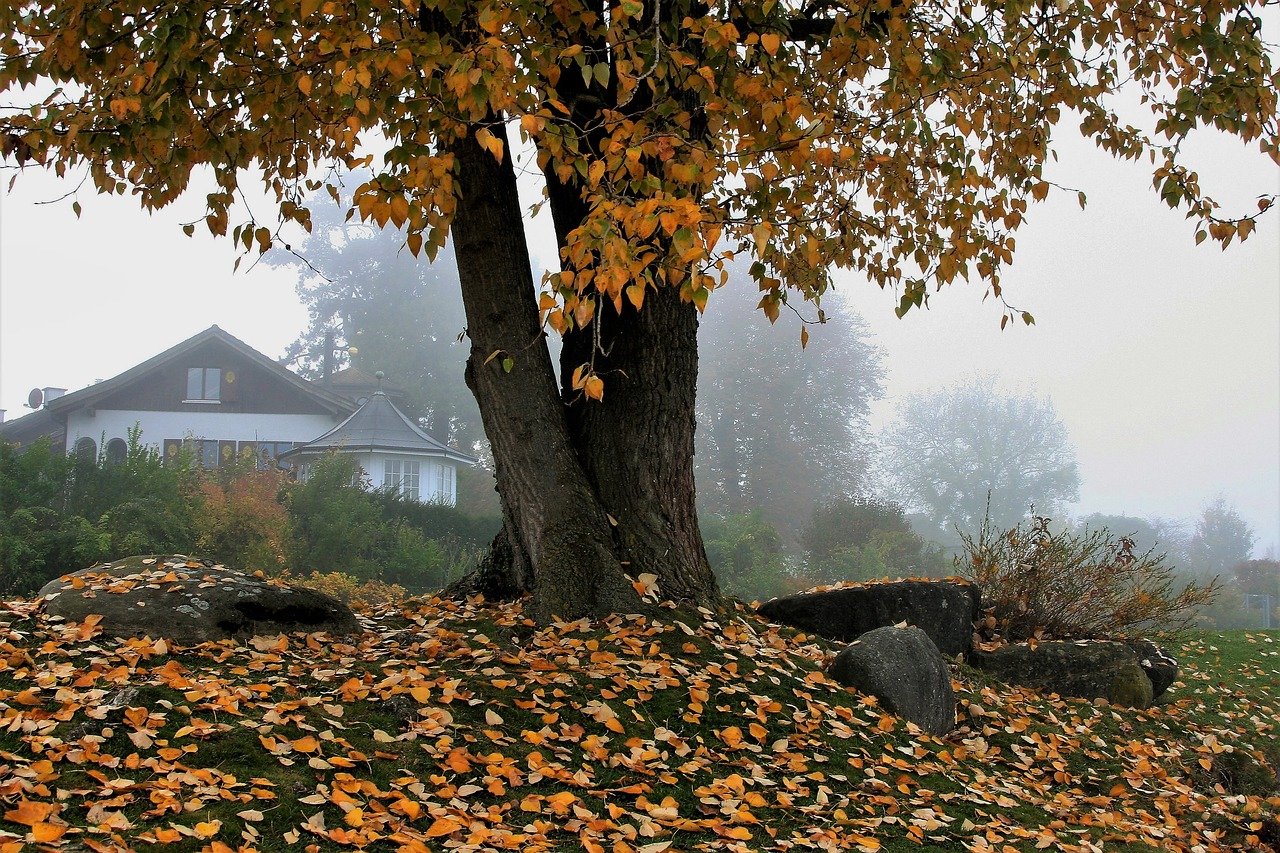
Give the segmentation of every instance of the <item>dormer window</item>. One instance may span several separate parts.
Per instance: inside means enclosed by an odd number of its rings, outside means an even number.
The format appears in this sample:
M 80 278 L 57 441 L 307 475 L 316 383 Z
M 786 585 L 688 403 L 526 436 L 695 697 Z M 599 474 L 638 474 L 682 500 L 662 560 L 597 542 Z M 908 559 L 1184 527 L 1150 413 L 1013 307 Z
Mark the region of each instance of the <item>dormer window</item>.
M 186 395 L 184 402 L 219 402 L 221 398 L 222 372 L 220 368 L 212 367 L 194 367 L 188 369 Z

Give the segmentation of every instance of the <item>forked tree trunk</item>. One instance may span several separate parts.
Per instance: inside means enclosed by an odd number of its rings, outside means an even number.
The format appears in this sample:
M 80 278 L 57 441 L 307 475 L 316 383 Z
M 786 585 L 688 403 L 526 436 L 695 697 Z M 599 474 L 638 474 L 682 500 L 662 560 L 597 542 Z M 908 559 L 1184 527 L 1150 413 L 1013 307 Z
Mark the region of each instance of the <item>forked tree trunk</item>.
M 616 524 L 614 530 L 620 556 L 633 574 L 649 572 L 657 575 L 660 593 L 671 600 L 709 603 L 718 600 L 718 587 L 705 552 L 697 520 L 693 469 L 696 377 L 698 368 L 696 307 L 681 300 L 673 287 L 648 292 L 641 312 L 624 299 L 621 314 L 605 299 L 592 325 L 565 335 L 560 360 L 562 391 L 567 407 L 570 437 L 591 483 Z M 588 213 L 576 187 L 563 185 L 548 169 L 548 192 L 559 245 L 564 246 L 570 233 Z M 594 368 L 607 382 L 603 401 L 588 401 L 570 385 L 575 367 L 594 361 Z
M 504 127 L 498 121 L 489 128 L 505 145 L 501 164 L 478 144 L 473 133 L 455 144 L 459 202 L 452 229 L 471 346 L 466 372 L 467 383 L 476 397 L 493 452 L 504 520 L 503 532 L 487 563 L 488 578 L 472 578 L 475 587 L 534 593 L 528 611 L 537 621 L 640 611 L 641 603 L 613 549 L 610 523 L 572 447 L 549 355 L 542 337 L 510 151 Z
M 608 381 L 604 402 L 562 402 L 543 339 L 509 152 L 500 165 L 471 138 L 456 145 L 460 202 L 452 227 L 472 348 L 466 378 L 477 399 L 493 451 L 504 526 L 480 568 L 449 589 L 451 595 L 479 592 L 498 599 L 533 593 L 529 613 L 539 620 L 642 610 L 628 576 L 656 573 L 661 596 L 686 604 L 718 604 L 720 596 L 697 529 L 692 468 L 697 317 L 692 305 L 681 303 L 674 290 L 650 294 L 642 312 L 603 310 L 601 332 L 609 354 L 595 362 Z M 568 336 L 561 364 L 570 364 L 590 344 L 590 335 Z M 489 129 L 505 142 L 505 131 L 497 124 Z

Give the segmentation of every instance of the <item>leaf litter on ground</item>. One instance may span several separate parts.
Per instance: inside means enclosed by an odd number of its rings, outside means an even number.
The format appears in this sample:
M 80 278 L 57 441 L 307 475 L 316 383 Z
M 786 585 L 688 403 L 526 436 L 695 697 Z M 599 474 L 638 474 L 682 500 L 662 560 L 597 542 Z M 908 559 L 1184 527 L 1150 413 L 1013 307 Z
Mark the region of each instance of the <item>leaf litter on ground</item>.
M 751 614 L 671 611 L 668 619 L 627 616 L 534 629 L 516 605 L 429 599 L 384 606 L 363 614 L 364 634 L 348 638 L 298 634 L 180 647 L 163 640 L 105 638 L 98 625 L 44 622 L 30 602 L 10 602 L 0 621 L 0 853 L 31 849 L 244 851 L 299 850 L 477 851 L 494 850 L 660 853 L 664 851 L 951 850 L 987 851 L 1262 850 L 1276 836 L 1280 794 L 1264 780 L 1280 759 L 1280 633 L 1195 634 L 1181 649 L 1182 675 L 1167 704 L 1140 712 L 1009 688 L 957 666 L 958 729 L 938 739 L 884 712 L 876 701 L 825 679 L 822 669 L 838 649 L 816 638 L 765 624 Z

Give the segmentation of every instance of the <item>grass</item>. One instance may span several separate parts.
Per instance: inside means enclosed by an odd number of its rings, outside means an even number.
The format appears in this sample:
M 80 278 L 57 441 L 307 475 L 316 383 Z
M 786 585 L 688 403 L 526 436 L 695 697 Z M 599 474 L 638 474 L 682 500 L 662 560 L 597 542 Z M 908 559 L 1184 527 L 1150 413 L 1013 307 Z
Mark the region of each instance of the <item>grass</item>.
M 366 635 L 345 640 L 303 635 L 179 649 L 145 639 L 117 641 L 38 621 L 29 605 L 15 604 L 0 638 L 0 852 L 46 849 L 222 851 L 385 850 L 675 851 L 822 850 L 1266 850 L 1280 806 L 1280 632 L 1201 633 L 1166 642 L 1183 666 L 1168 701 L 1147 711 L 1123 710 L 1007 688 L 961 666 L 955 672 L 960 726 L 946 738 L 932 738 L 882 712 L 873 699 L 827 682 L 821 670 L 836 648 L 742 613 L 721 623 L 701 614 L 651 622 L 627 618 L 531 631 L 517 607 L 417 601 L 368 614 Z

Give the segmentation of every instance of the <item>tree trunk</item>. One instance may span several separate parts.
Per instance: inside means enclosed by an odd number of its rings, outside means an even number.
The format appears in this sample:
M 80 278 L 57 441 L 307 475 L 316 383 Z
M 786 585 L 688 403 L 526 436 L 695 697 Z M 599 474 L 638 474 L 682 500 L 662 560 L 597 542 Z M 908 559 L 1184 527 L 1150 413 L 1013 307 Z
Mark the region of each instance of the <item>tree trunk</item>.
M 566 403 L 570 436 L 587 476 L 615 523 L 614 532 L 621 558 L 632 574 L 651 572 L 657 576 L 662 598 L 710 604 L 720 597 L 705 551 L 697 520 L 693 468 L 697 363 L 697 313 L 693 303 L 681 302 L 675 287 L 664 287 L 648 295 L 640 312 L 624 299 L 621 315 L 606 298 L 591 326 L 566 334 L 560 356 L 561 390 Z M 576 187 L 564 185 L 548 170 L 548 194 L 560 246 L 588 213 Z M 595 369 L 607 382 L 603 401 L 588 401 L 570 385 L 574 368 L 591 361 L 598 333 L 600 347 L 595 353 Z
M 533 591 L 528 611 L 536 621 L 641 611 L 640 601 L 612 547 L 610 523 L 572 447 L 547 348 L 542 337 L 510 150 L 502 122 L 493 122 L 488 129 L 505 144 L 501 164 L 469 134 L 451 147 L 456 159 L 459 202 L 452 230 L 471 347 L 466 372 L 467 383 L 476 397 L 493 451 L 505 525 L 484 572 L 470 581 L 472 588 L 506 592 Z
M 575 612 L 597 613 L 609 606 L 603 601 L 627 596 L 601 579 L 606 574 L 627 582 L 625 575 L 656 574 L 660 597 L 687 604 L 717 604 L 721 597 L 706 556 L 696 517 L 693 465 L 697 363 L 697 313 L 692 303 L 682 303 L 675 288 L 665 287 L 647 296 L 642 312 L 625 303 L 620 314 L 606 303 L 589 328 L 567 334 L 561 354 L 562 394 L 544 392 L 552 370 L 540 332 L 513 173 L 504 161 L 502 212 L 477 222 L 473 204 L 495 206 L 495 176 L 480 176 L 495 161 L 488 154 L 462 162 L 461 202 L 453 226 L 473 348 L 467 378 L 477 397 L 498 467 L 498 487 L 503 506 L 504 528 L 480 569 L 451 589 L 509 596 L 532 589 L 535 612 L 567 614 L 574 560 L 591 579 L 598 602 Z M 566 72 L 557 87 L 580 127 L 589 127 L 587 145 L 600 144 L 599 110 L 614 98 L 611 88 Z M 492 288 L 468 287 L 467 266 L 478 281 L 496 275 L 505 285 L 502 298 L 521 301 L 521 320 L 505 339 L 491 334 L 478 321 L 494 319 L 482 305 Z M 560 247 L 588 213 L 577 184 L 562 184 L 548 168 L 548 193 Z M 607 381 L 604 401 L 588 401 L 570 387 L 574 368 L 590 360 L 597 335 L 601 345 L 594 364 Z M 526 393 L 488 400 L 505 392 L 504 382 L 524 370 L 532 371 Z M 538 462 L 554 463 L 554 481 L 563 494 L 552 495 L 531 471 Z M 582 45 L 596 59 L 607 60 L 606 46 L 584 34 Z M 506 352 L 517 362 L 509 377 L 498 372 Z M 480 148 L 469 139 L 459 147 L 473 157 Z M 579 527 L 559 529 L 567 513 Z M 502 270 L 518 265 L 521 278 Z M 506 351 L 485 365 L 484 361 L 499 349 Z M 580 514 L 573 510 L 579 500 L 587 504 Z

